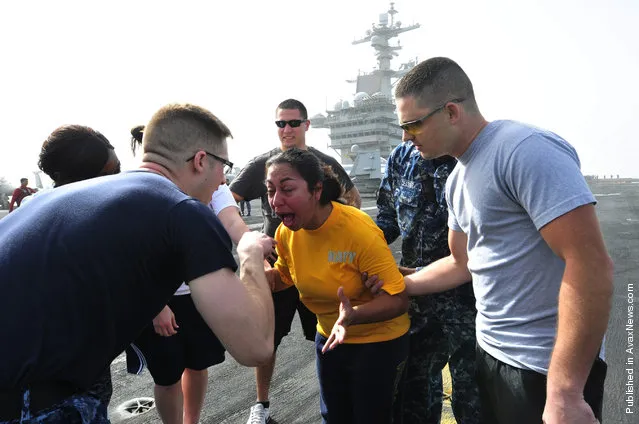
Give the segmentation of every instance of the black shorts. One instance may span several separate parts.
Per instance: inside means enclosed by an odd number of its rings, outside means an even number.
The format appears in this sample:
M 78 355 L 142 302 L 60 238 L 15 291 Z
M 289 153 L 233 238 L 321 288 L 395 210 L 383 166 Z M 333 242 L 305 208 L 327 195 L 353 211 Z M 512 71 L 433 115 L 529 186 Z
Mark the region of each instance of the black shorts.
M 537 424 L 541 422 L 546 400 L 546 375 L 535 372 L 514 367 L 499 361 L 484 350 L 477 343 L 476 350 L 477 369 L 476 373 L 484 422 L 494 424 L 507 424 L 511 423 L 526 424 Z M 601 422 L 605 378 L 607 371 L 607 364 L 598 357 L 594 362 L 584 388 L 584 399 L 591 408 L 596 418 Z
M 274 345 L 276 350 L 283 337 L 289 334 L 291 326 L 296 310 L 298 311 L 304 335 L 307 340 L 314 341 L 317 327 L 317 320 L 316 315 L 307 308 L 300 300 L 298 289 L 294 286 L 284 290 L 273 293 L 273 297 L 275 317 L 275 330 Z
M 202 370 L 225 361 L 225 349 L 200 315 L 196 309 L 190 294 L 184 295 L 173 296 L 168 305 L 173 312 L 178 326 L 177 334 L 169 337 L 160 336 L 154 330 L 153 325 L 149 325 L 127 350 L 127 366 L 131 372 L 131 364 L 137 359 L 147 366 L 156 384 L 163 386 L 170 386 L 180 381 L 184 369 Z M 130 358 L 135 354 L 139 358 Z

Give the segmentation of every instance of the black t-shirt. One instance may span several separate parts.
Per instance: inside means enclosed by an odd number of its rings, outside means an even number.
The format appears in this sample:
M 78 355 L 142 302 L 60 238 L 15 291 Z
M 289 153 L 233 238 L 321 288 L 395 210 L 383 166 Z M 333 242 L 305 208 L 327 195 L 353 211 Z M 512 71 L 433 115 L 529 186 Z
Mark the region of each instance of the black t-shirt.
M 219 221 L 207 206 L 183 193 L 170 180 L 149 172 L 137 171 L 66 185 L 32 199 L 29 207 L 21 208 L 0 221 L 0 319 L 2 323 L 0 358 L 0 389 L 23 387 L 33 382 L 62 380 L 83 388 L 88 387 L 163 308 L 180 284 L 223 268 L 237 269 L 231 250 L 231 240 Z
M 235 179 L 230 183 L 230 190 L 247 200 L 252 200 L 257 198 L 261 198 L 262 213 L 264 217 L 264 225 L 263 232 L 273 238 L 277 228 L 281 222 L 278 216 L 273 213 L 270 207 L 268 200 L 265 183 L 266 171 L 266 162 L 272 157 L 282 152 L 279 147 L 254 158 L 243 168 Z M 346 172 L 336 159 L 317 150 L 308 146 L 308 151 L 312 153 L 322 162 L 330 166 L 337 176 L 345 191 L 351 190 L 355 186 Z

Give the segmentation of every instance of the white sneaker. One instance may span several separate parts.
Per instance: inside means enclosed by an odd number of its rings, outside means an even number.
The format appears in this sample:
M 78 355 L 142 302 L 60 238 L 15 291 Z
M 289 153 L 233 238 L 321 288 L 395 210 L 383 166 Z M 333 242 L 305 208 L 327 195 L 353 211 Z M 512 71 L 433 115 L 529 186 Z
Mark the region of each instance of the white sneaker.
M 258 403 L 251 407 L 250 414 L 249 418 L 246 424 L 265 424 L 269 422 L 269 418 L 270 416 L 269 412 L 269 408 L 265 408 L 261 403 Z

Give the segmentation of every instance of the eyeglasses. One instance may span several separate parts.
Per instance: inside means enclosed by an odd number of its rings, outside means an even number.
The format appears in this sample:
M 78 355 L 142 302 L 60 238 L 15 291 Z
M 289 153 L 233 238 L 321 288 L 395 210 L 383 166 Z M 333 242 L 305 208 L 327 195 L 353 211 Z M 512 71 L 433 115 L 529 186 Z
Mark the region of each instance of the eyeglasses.
M 275 121 L 276 126 L 280 128 L 285 128 L 287 124 L 292 128 L 296 128 L 307 121 L 306 119 L 301 120 L 299 119 L 293 119 L 295 120 L 291 120 L 285 121 L 287 120 L 281 120 Z
M 424 122 L 434 115 L 443 110 L 444 110 L 448 103 L 460 103 L 466 100 L 462 98 L 453 99 L 446 102 L 441 106 L 435 109 L 423 117 L 419 119 L 407 122 L 400 124 L 402 130 L 411 135 L 419 135 L 422 131 L 423 126 Z
M 205 151 L 204 151 L 206 154 L 212 157 L 225 165 L 224 169 L 224 173 L 227 174 L 231 173 L 233 169 L 233 163 L 228 160 L 209 152 Z M 188 162 L 194 159 L 196 155 L 193 155 L 193 156 L 186 160 L 186 162 Z

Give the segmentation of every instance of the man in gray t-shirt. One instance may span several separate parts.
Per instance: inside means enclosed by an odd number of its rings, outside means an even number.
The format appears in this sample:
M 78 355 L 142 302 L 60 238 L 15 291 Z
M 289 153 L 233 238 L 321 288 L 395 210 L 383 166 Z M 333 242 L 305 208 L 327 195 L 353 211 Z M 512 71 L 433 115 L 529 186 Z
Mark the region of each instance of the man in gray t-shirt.
M 605 364 L 598 356 L 607 325 L 612 289 L 612 263 L 606 251 L 594 208 L 595 201 L 580 171 L 577 153 L 568 143 L 553 133 L 512 121 L 487 122 L 479 112 L 470 79 L 455 62 L 446 58 L 433 58 L 419 64 L 403 77 L 396 89 L 398 112 L 405 141 L 409 139 L 425 159 L 449 155 L 458 158 L 458 164 L 448 180 L 446 194 L 449 210 L 449 235 L 450 255 L 405 278 L 408 294 L 420 295 L 447 290 L 472 278 L 477 304 L 477 373 L 483 412 L 486 423 L 530 423 L 563 424 L 592 423 L 601 418 Z

